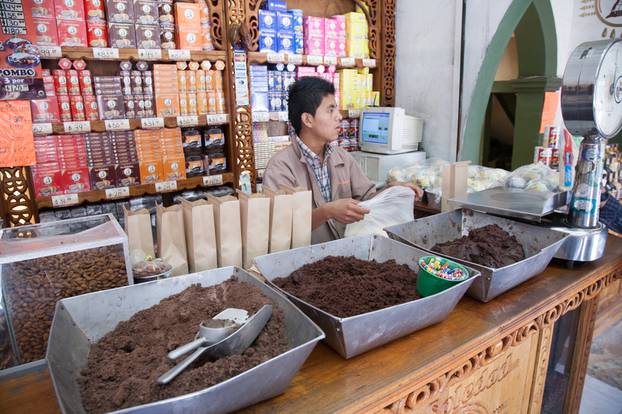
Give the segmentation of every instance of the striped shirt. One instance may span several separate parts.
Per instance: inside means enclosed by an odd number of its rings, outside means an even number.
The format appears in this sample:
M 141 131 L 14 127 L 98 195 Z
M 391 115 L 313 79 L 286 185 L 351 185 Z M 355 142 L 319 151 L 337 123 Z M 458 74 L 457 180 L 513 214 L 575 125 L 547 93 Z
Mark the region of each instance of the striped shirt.
M 329 176 L 327 160 L 334 151 L 331 145 L 324 145 L 324 158 L 322 163 L 319 156 L 309 149 L 297 135 L 296 137 L 297 142 L 303 154 L 308 165 L 312 168 L 314 175 L 321 190 L 324 200 L 328 202 L 332 201 L 330 176 Z

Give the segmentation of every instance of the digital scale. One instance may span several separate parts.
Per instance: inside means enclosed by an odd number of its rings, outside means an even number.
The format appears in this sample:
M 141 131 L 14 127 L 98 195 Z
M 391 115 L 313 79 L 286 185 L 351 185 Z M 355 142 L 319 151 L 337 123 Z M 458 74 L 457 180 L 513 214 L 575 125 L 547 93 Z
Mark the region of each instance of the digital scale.
M 513 217 L 538 223 L 569 235 L 555 257 L 572 262 L 587 262 L 599 259 L 604 253 L 607 236 L 607 228 L 598 221 L 604 153 L 607 139 L 615 137 L 622 129 L 622 41 L 618 39 L 582 43 L 576 48 L 569 57 L 564 74 L 561 93 L 561 108 L 566 128 L 571 134 L 583 136 L 575 172 L 574 188 L 571 193 L 543 194 L 500 187 L 451 199 L 463 206 L 501 216 Z

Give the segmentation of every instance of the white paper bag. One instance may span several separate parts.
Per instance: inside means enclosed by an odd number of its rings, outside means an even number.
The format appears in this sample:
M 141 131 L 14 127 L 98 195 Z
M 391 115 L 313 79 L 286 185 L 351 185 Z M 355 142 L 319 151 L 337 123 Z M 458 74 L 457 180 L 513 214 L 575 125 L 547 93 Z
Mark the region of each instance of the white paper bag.
M 232 196 L 216 197 L 208 195 L 208 202 L 214 206 L 214 212 L 217 244 L 218 248 L 218 267 L 233 266 L 237 266 L 242 267 L 242 249 L 241 226 L 240 204 L 239 200 Z

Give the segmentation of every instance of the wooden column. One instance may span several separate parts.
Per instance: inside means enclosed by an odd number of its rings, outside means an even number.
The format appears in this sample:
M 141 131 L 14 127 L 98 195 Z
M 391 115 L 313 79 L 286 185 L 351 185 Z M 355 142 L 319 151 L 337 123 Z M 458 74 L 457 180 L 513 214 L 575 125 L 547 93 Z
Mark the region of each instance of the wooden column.
M 2 216 L 4 228 L 33 223 L 37 216 L 37 212 L 32 195 L 32 189 L 29 167 L 15 167 L 13 168 L 0 168 L 0 192 L 1 196 L 0 203 L 0 212 Z

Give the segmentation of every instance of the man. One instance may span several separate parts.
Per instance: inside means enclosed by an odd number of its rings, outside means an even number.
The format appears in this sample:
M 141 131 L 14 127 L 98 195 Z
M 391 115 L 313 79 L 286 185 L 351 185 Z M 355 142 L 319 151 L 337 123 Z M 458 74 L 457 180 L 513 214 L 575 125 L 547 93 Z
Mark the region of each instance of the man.
M 263 178 L 263 185 L 274 190 L 283 187 L 300 187 L 312 190 L 313 200 L 312 223 L 312 244 L 333 240 L 343 237 L 346 225 L 361 220 L 370 211 L 359 206 L 359 202 L 375 196 L 375 185 L 364 175 L 354 158 L 341 148 L 329 144 L 337 139 L 342 118 L 335 100 L 335 90 L 333 84 L 320 78 L 312 77 L 303 77 L 289 87 L 289 119 L 296 133 L 290 146 L 273 156 L 269 162 Z M 423 190 L 410 184 L 398 183 L 412 188 L 419 199 Z

